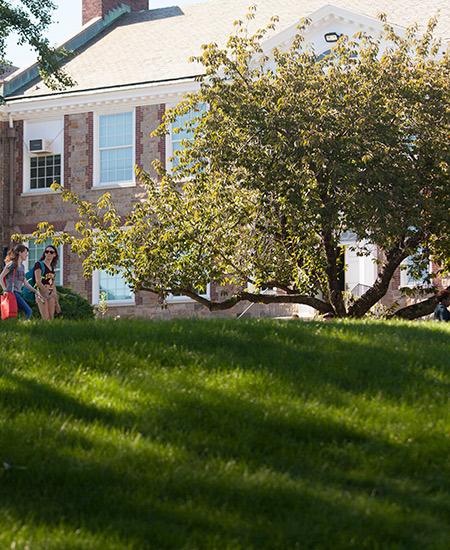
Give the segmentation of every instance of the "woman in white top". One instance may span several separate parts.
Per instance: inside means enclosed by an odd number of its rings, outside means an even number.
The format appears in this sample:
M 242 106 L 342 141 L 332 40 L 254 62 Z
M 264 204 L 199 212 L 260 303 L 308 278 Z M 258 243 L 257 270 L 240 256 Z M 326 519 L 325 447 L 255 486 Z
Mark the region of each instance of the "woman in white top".
M 32 310 L 21 294 L 22 288 L 25 285 L 29 290 L 37 295 L 38 300 L 41 298 L 39 292 L 29 284 L 25 277 L 25 268 L 23 264 L 27 259 L 29 250 L 25 245 L 20 244 L 13 247 L 8 253 L 5 262 L 6 265 L 0 275 L 0 282 L 3 292 L 13 292 L 16 298 L 18 307 L 24 314 L 28 321 L 32 316 Z

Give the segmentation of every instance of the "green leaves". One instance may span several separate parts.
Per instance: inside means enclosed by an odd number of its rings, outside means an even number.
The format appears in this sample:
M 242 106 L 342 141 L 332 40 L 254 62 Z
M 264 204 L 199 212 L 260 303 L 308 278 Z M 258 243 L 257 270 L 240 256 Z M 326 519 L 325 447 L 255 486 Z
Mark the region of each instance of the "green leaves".
M 262 42 L 276 20 L 251 35 L 247 28 L 253 9 L 246 20 L 238 22 L 224 49 L 213 43 L 205 46 L 195 61 L 203 65 L 206 77 L 200 81 L 199 92 L 188 95 L 176 108 L 168 111 L 154 137 L 164 137 L 179 116 L 187 119 L 182 131 L 193 136 L 184 140 L 172 170 L 155 163 L 160 180 L 154 181 L 142 171 L 138 174 L 148 193 L 123 222 L 108 195 L 93 206 L 64 191 L 63 198 L 76 204 L 84 225 L 78 226 L 80 237 L 70 237 L 74 250 L 88 254 L 85 264 L 88 271 L 94 266 L 126 268 L 132 286 L 161 293 L 180 291 L 197 292 L 208 281 L 235 286 L 235 304 L 242 296 L 238 293 L 250 283 L 257 287 L 276 286 L 303 304 L 318 296 L 324 296 L 323 311 L 333 310 L 337 316 L 363 316 L 387 291 L 389 282 L 401 262 L 421 248 L 428 250 L 434 260 L 448 266 L 450 224 L 448 182 L 449 149 L 448 134 L 449 91 L 449 55 L 438 55 L 433 37 L 434 20 L 421 37 L 414 26 L 400 36 L 385 22 L 383 35 L 377 40 L 361 33 L 354 37 L 342 36 L 330 53 L 319 59 L 305 39 L 309 22 L 302 22 L 291 46 L 264 53 Z M 379 276 L 373 288 L 347 309 L 339 281 L 341 273 L 341 236 L 345 231 L 384 250 L 386 259 L 379 264 Z M 131 230 L 120 232 L 120 223 Z M 412 239 L 410 228 L 417 228 Z
M 74 84 L 70 76 L 61 69 L 62 62 L 70 56 L 70 52 L 62 48 L 52 48 L 44 33 L 52 21 L 52 12 L 55 8 L 55 4 L 50 0 L 21 0 L 15 3 L 5 0 L 0 0 L 0 71 L 2 66 L 10 63 L 5 59 L 6 39 L 12 33 L 18 34 L 18 44 L 29 44 L 37 53 L 40 74 L 46 85 L 53 89 L 63 89 Z M 4 99 L 0 95 L 0 100 Z

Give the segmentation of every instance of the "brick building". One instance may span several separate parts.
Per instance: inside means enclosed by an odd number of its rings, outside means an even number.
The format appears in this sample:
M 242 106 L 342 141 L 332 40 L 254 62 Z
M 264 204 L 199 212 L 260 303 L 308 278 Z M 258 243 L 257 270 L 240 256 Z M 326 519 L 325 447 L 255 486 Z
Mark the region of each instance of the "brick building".
M 233 29 L 233 21 L 244 16 L 249 4 L 248 0 L 210 0 L 205 3 L 180 7 L 153 9 L 149 0 L 82 0 L 82 29 L 64 44 L 76 54 L 64 67 L 77 83 L 73 88 L 60 92 L 50 90 L 39 80 L 36 65 L 17 71 L 5 79 L 2 90 L 7 102 L 0 110 L 0 243 L 6 248 L 12 233 L 30 234 L 40 220 L 50 221 L 60 230 L 72 230 L 76 217 L 74 208 L 63 202 L 48 186 L 55 180 L 89 200 L 95 200 L 107 189 L 125 214 L 144 191 L 135 177 L 133 168 L 136 164 L 151 172 L 154 158 L 168 163 L 174 149 L 179 146 L 176 135 L 161 139 L 148 137 L 159 124 L 164 110 L 179 101 L 185 93 L 196 89 L 195 76 L 202 70 L 188 61 L 190 57 L 199 53 L 201 44 L 214 41 L 222 44 Z M 328 33 L 351 34 L 361 30 L 374 34 L 381 29 L 376 17 L 379 12 L 386 12 L 392 23 L 403 26 L 418 20 L 422 23 L 440 9 L 438 32 L 445 40 L 449 35 L 450 8 L 445 0 L 423 0 L 412 10 L 411 0 L 334 0 L 333 5 L 327 5 L 321 0 L 259 0 L 256 19 L 251 23 L 255 28 L 265 24 L 274 13 L 281 17 L 276 33 L 268 39 L 268 47 L 288 42 L 301 18 L 308 17 L 312 21 L 307 38 L 319 53 L 330 49 Z M 79 292 L 94 303 L 98 301 L 100 291 L 107 291 L 112 312 L 124 315 L 167 317 L 182 315 L 210 315 L 207 309 L 185 297 L 170 297 L 167 309 L 161 309 L 157 296 L 147 293 L 133 295 L 120 277 L 98 272 L 91 281 L 83 278 L 80 260 L 65 249 L 61 251 L 59 282 Z M 356 293 L 373 283 L 377 274 L 376 259 L 380 251 L 374 249 L 371 257 L 360 257 L 348 250 L 346 254 L 346 287 Z M 249 312 L 253 315 L 312 314 L 305 306 L 255 306 Z M 399 271 L 392 283 L 388 301 L 397 296 L 399 287 L 416 284 Z M 30 241 L 30 262 L 38 257 L 44 247 Z M 214 299 L 220 298 L 224 290 L 211 285 L 208 291 Z M 245 309 L 245 303 L 223 314 L 235 315 Z M 352 243 L 351 234 L 344 243 Z

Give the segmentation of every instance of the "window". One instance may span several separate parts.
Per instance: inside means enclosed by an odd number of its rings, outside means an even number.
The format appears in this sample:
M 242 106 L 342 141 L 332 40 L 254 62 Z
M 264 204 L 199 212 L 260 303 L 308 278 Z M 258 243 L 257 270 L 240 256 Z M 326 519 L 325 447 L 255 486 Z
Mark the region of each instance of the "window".
M 93 280 L 93 300 L 95 304 L 99 303 L 102 294 L 105 293 L 108 304 L 113 305 L 130 305 L 134 304 L 134 295 L 132 291 L 124 278 L 121 274 L 112 274 L 103 270 L 94 272 Z
M 177 153 L 181 152 L 186 146 L 186 141 L 192 141 L 194 138 L 194 128 L 187 128 L 186 126 L 194 120 L 200 118 L 207 109 L 207 105 L 199 105 L 199 111 L 190 111 L 190 112 L 178 117 L 174 123 L 172 123 L 170 135 L 171 139 L 170 147 L 168 147 L 169 157 L 172 157 L 171 164 L 172 168 L 176 168 L 179 164 L 179 158 Z
M 57 154 L 58 155 L 38 156 L 30 157 L 30 189 L 44 189 L 49 188 L 54 182 L 61 183 L 61 155 Z
M 50 187 L 55 182 L 64 186 L 64 117 L 34 120 L 24 120 L 23 127 L 23 194 L 38 194 L 55 193 Z M 36 146 L 41 145 L 41 149 L 32 151 L 31 142 Z
M 420 275 L 410 273 L 409 270 L 413 263 L 413 257 L 411 256 L 404 260 L 401 266 L 400 283 L 400 287 L 411 287 L 422 286 L 430 284 L 429 277 L 430 271 L 430 265 L 423 269 Z
M 34 265 L 42 256 L 46 247 L 53 244 L 51 240 L 48 239 L 42 243 L 38 244 L 34 240 L 30 240 L 26 245 L 29 247 L 28 265 L 25 270 L 31 269 Z M 55 270 L 56 278 L 56 284 L 62 287 L 63 281 L 63 248 L 61 244 L 59 247 L 57 247 L 59 257 L 57 266 Z
M 126 182 L 133 182 L 134 178 L 134 117 L 133 112 L 127 112 L 115 114 L 100 115 L 98 121 L 98 175 L 97 179 L 99 185 L 118 184 Z

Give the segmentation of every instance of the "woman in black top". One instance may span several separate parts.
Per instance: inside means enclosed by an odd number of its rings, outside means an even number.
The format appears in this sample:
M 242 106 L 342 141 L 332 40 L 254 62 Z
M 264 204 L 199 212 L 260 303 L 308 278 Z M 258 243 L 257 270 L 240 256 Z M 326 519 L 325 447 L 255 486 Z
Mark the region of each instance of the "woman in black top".
M 44 253 L 38 262 L 34 265 L 34 270 L 36 285 L 44 299 L 42 303 L 39 300 L 37 303 L 42 319 L 46 320 L 50 320 L 54 318 L 55 314 L 60 312 L 60 308 L 56 289 L 55 272 L 58 260 L 58 254 L 57 250 L 54 246 L 50 245 L 45 248 Z M 41 265 L 42 260 L 44 264 L 44 272 L 42 272 Z

